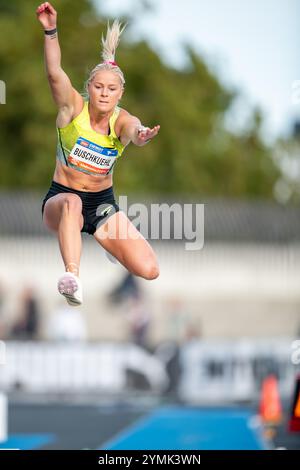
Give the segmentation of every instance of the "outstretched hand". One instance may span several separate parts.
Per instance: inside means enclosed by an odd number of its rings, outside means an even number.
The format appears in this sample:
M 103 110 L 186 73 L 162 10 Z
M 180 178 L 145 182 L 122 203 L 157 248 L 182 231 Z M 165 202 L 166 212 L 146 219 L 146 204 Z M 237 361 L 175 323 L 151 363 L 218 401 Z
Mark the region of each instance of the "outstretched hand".
M 160 129 L 160 125 L 158 125 L 152 128 L 152 129 L 148 127 L 140 126 L 138 129 L 137 141 L 137 145 L 142 145 L 148 142 L 155 137 L 158 133 Z
M 55 28 L 56 27 L 57 19 L 57 12 L 49 2 L 46 2 L 39 5 L 36 10 L 37 19 L 39 20 L 45 30 L 50 30 Z

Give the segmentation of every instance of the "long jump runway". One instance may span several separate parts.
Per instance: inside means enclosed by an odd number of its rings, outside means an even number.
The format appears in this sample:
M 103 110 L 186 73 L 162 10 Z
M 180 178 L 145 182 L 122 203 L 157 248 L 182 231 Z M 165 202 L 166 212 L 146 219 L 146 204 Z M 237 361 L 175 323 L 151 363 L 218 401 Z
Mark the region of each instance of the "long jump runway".
M 158 409 L 149 415 L 122 432 L 111 440 L 103 444 L 100 448 L 114 450 L 136 449 L 185 450 L 235 450 L 239 449 L 262 450 L 266 447 L 255 423 L 251 412 L 246 410 L 220 409 L 209 409 L 186 408 L 175 406 L 171 406 Z
M 252 410 L 244 408 L 217 408 L 193 407 L 176 405 L 160 406 L 150 409 L 122 404 L 92 406 L 57 404 L 11 404 L 9 408 L 9 439 L 0 445 L 0 449 L 7 448 L 51 450 L 62 449 L 76 449 L 137 450 L 141 449 L 186 450 L 259 450 L 268 448 L 261 434 Z

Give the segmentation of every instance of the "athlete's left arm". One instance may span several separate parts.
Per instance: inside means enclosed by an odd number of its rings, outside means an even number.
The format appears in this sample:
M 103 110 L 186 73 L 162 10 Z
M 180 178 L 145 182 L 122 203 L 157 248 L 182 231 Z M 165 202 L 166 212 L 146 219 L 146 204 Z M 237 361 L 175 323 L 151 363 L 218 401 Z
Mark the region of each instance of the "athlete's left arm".
M 126 145 L 130 142 L 138 146 L 142 146 L 146 144 L 158 134 L 161 125 L 154 126 L 153 128 L 146 127 L 142 125 L 140 120 L 136 117 L 131 115 L 127 115 L 124 119 L 121 129 L 120 133 L 122 142 Z

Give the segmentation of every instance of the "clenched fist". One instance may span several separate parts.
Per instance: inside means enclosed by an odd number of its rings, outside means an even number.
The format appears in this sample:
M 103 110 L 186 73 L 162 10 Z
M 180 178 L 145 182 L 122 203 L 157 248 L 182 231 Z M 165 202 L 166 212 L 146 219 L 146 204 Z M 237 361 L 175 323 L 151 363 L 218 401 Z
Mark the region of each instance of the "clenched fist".
M 55 28 L 56 28 L 57 20 L 57 12 L 49 2 L 45 2 L 38 6 L 36 10 L 36 14 L 38 19 L 42 25 L 45 31 L 46 30 L 51 30 Z

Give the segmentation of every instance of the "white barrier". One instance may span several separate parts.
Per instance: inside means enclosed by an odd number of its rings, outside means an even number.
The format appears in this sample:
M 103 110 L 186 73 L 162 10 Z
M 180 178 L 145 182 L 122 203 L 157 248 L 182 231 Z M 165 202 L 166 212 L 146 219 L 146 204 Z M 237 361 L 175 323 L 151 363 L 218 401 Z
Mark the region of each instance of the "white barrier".
M 7 396 L 2 393 L 0 393 L 0 443 L 6 441 L 7 439 Z
M 190 403 L 200 404 L 204 402 L 233 401 L 238 401 L 258 399 L 260 395 L 262 381 L 265 376 L 271 373 L 275 374 L 278 379 L 281 398 L 290 398 L 294 385 L 295 377 L 298 372 L 297 366 L 292 361 L 294 338 L 278 339 L 263 338 L 254 340 L 226 341 L 217 340 L 205 341 L 192 341 L 182 346 L 180 353 L 180 364 L 182 372 L 179 380 L 178 393 L 181 399 Z
M 123 393 L 131 390 L 133 380 L 148 384 L 149 390 L 158 393 L 164 393 L 173 380 L 176 384 L 176 390 L 181 400 L 191 403 L 198 403 L 210 401 L 234 401 L 253 400 L 259 397 L 262 379 L 269 373 L 275 373 L 278 378 L 281 396 L 285 398 L 289 398 L 294 385 L 295 376 L 298 371 L 298 358 L 295 354 L 295 338 L 277 339 L 264 338 L 259 340 L 243 339 L 239 341 L 203 340 L 192 340 L 180 346 L 176 365 L 176 354 L 168 377 L 167 366 L 171 357 L 167 360 L 158 354 L 152 354 L 135 345 L 128 343 L 76 343 L 10 342 L 6 342 L 6 363 L 1 367 L 0 382 L 0 389 L 8 393 L 13 390 L 22 390 L 28 392 L 88 392 Z
M 8 392 L 16 387 L 29 392 L 53 392 L 100 391 L 120 393 L 126 389 L 127 383 L 127 371 L 130 370 L 143 376 L 148 383 L 151 390 L 162 393 L 168 385 L 168 377 L 163 364 L 149 353 L 136 345 L 128 343 L 119 344 L 113 343 L 82 343 L 78 342 L 66 343 L 20 342 L 6 341 L 6 363 L 2 367 L 0 377 L 0 388 Z

